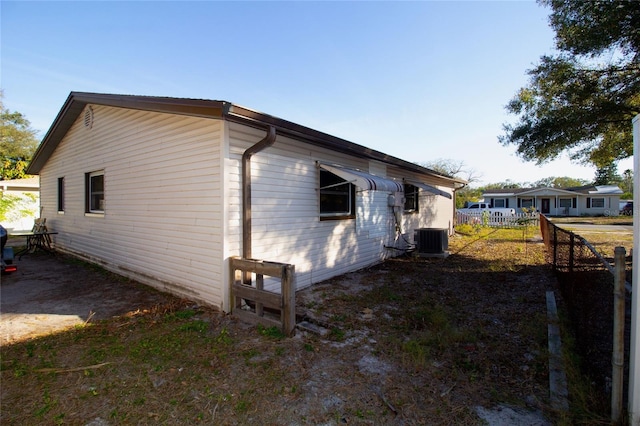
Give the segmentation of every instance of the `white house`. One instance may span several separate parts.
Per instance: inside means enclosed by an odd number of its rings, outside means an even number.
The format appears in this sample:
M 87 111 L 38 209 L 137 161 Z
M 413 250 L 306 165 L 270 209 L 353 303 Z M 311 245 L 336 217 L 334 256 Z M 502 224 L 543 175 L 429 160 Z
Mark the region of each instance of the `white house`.
M 624 192 L 618 187 L 613 185 L 598 186 L 588 185 L 579 187 L 567 188 L 549 188 L 551 187 L 496 189 L 488 190 L 483 194 L 484 200 L 494 207 L 504 207 L 515 208 L 517 212 L 525 208 L 534 208 L 542 214 L 580 216 L 580 215 L 595 216 L 602 215 L 615 216 L 619 214 L 620 195 Z
M 100 264 L 105 268 L 156 287 L 229 311 L 229 259 L 233 256 L 294 264 L 298 288 L 371 265 L 401 253 L 413 239 L 413 231 L 418 228 L 444 228 L 452 231 L 455 189 L 464 185 L 464 181 L 445 177 L 429 169 L 300 125 L 223 101 L 71 92 L 32 160 L 26 172 L 40 175 L 42 217 L 46 217 L 49 229 L 58 232 L 54 237 L 55 248 Z
M 1 219 L 0 221 L 5 228 L 10 232 L 23 231 L 30 231 L 33 227 L 34 219 L 38 217 L 39 195 L 39 178 L 37 176 L 22 179 L 0 180 L 0 196 L 10 201 L 11 206 Z

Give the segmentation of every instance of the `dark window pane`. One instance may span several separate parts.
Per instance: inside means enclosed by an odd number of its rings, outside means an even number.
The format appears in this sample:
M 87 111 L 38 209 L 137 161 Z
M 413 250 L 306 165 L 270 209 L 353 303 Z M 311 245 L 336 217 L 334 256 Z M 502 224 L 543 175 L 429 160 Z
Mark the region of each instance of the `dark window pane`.
M 413 185 L 409 184 L 404 184 L 404 195 L 405 199 L 404 208 L 405 211 L 418 211 L 419 205 L 419 188 Z
M 320 173 L 320 213 L 324 215 L 353 215 L 353 209 L 352 196 L 353 194 L 353 185 L 345 181 L 341 178 L 327 171 L 321 170 Z

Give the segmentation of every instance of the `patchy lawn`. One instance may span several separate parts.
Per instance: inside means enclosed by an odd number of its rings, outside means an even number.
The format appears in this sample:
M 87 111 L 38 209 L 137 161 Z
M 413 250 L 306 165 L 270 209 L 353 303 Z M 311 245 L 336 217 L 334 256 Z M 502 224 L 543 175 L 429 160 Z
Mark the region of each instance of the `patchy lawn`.
M 525 412 L 542 412 L 551 424 L 566 418 L 548 409 L 547 329 L 545 291 L 554 289 L 555 282 L 544 260 L 544 247 L 535 231 L 481 229 L 449 239 L 451 256 L 446 259 L 397 258 L 368 269 L 338 277 L 297 293 L 298 312 L 325 328 L 324 335 L 299 331 L 294 338 L 283 338 L 277 329 L 251 326 L 178 298 L 115 318 L 91 322 L 57 334 L 1 347 L 1 420 L 4 425 L 42 424 L 103 425 L 126 424 L 356 424 L 484 424 L 478 413 L 501 405 Z M 78 266 L 79 274 L 95 273 L 91 269 Z
M 618 230 L 614 230 L 604 227 L 599 229 L 597 225 L 623 225 L 629 227 L 633 226 L 633 216 L 622 216 L 604 217 L 556 217 L 552 218 L 552 222 L 573 233 L 580 236 L 585 239 L 606 259 L 613 263 L 615 247 L 620 246 L 625 248 L 629 263 L 631 262 L 631 250 L 633 247 L 633 231 L 622 228 Z M 585 228 L 579 225 L 594 225 L 596 226 Z

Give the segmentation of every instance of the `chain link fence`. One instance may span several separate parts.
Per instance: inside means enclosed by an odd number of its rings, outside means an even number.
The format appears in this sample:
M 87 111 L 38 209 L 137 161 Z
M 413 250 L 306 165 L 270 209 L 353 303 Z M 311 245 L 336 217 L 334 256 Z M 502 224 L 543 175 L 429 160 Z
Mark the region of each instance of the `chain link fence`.
M 552 265 L 558 281 L 562 298 L 567 309 L 573 329 L 577 348 L 582 361 L 582 369 L 603 393 L 604 401 L 611 396 L 612 357 L 614 326 L 614 269 L 608 260 L 601 254 L 585 239 L 571 231 L 563 230 L 541 215 L 540 220 L 541 231 L 547 250 L 548 261 Z M 625 305 L 626 309 L 624 337 L 625 344 L 624 365 L 624 377 L 628 377 L 631 304 L 630 268 L 625 267 L 627 275 Z

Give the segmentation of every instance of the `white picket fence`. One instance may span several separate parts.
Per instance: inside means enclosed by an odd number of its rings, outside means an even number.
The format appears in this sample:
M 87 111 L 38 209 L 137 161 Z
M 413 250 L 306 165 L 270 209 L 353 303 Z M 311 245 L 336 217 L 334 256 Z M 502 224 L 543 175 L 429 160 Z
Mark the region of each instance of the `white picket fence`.
M 513 215 L 504 215 L 498 212 L 491 213 L 488 211 L 480 211 L 476 212 L 456 212 L 456 225 L 464 224 L 488 226 L 491 227 L 507 227 L 530 226 L 539 226 L 539 213 L 535 212 L 531 213 L 517 213 Z

